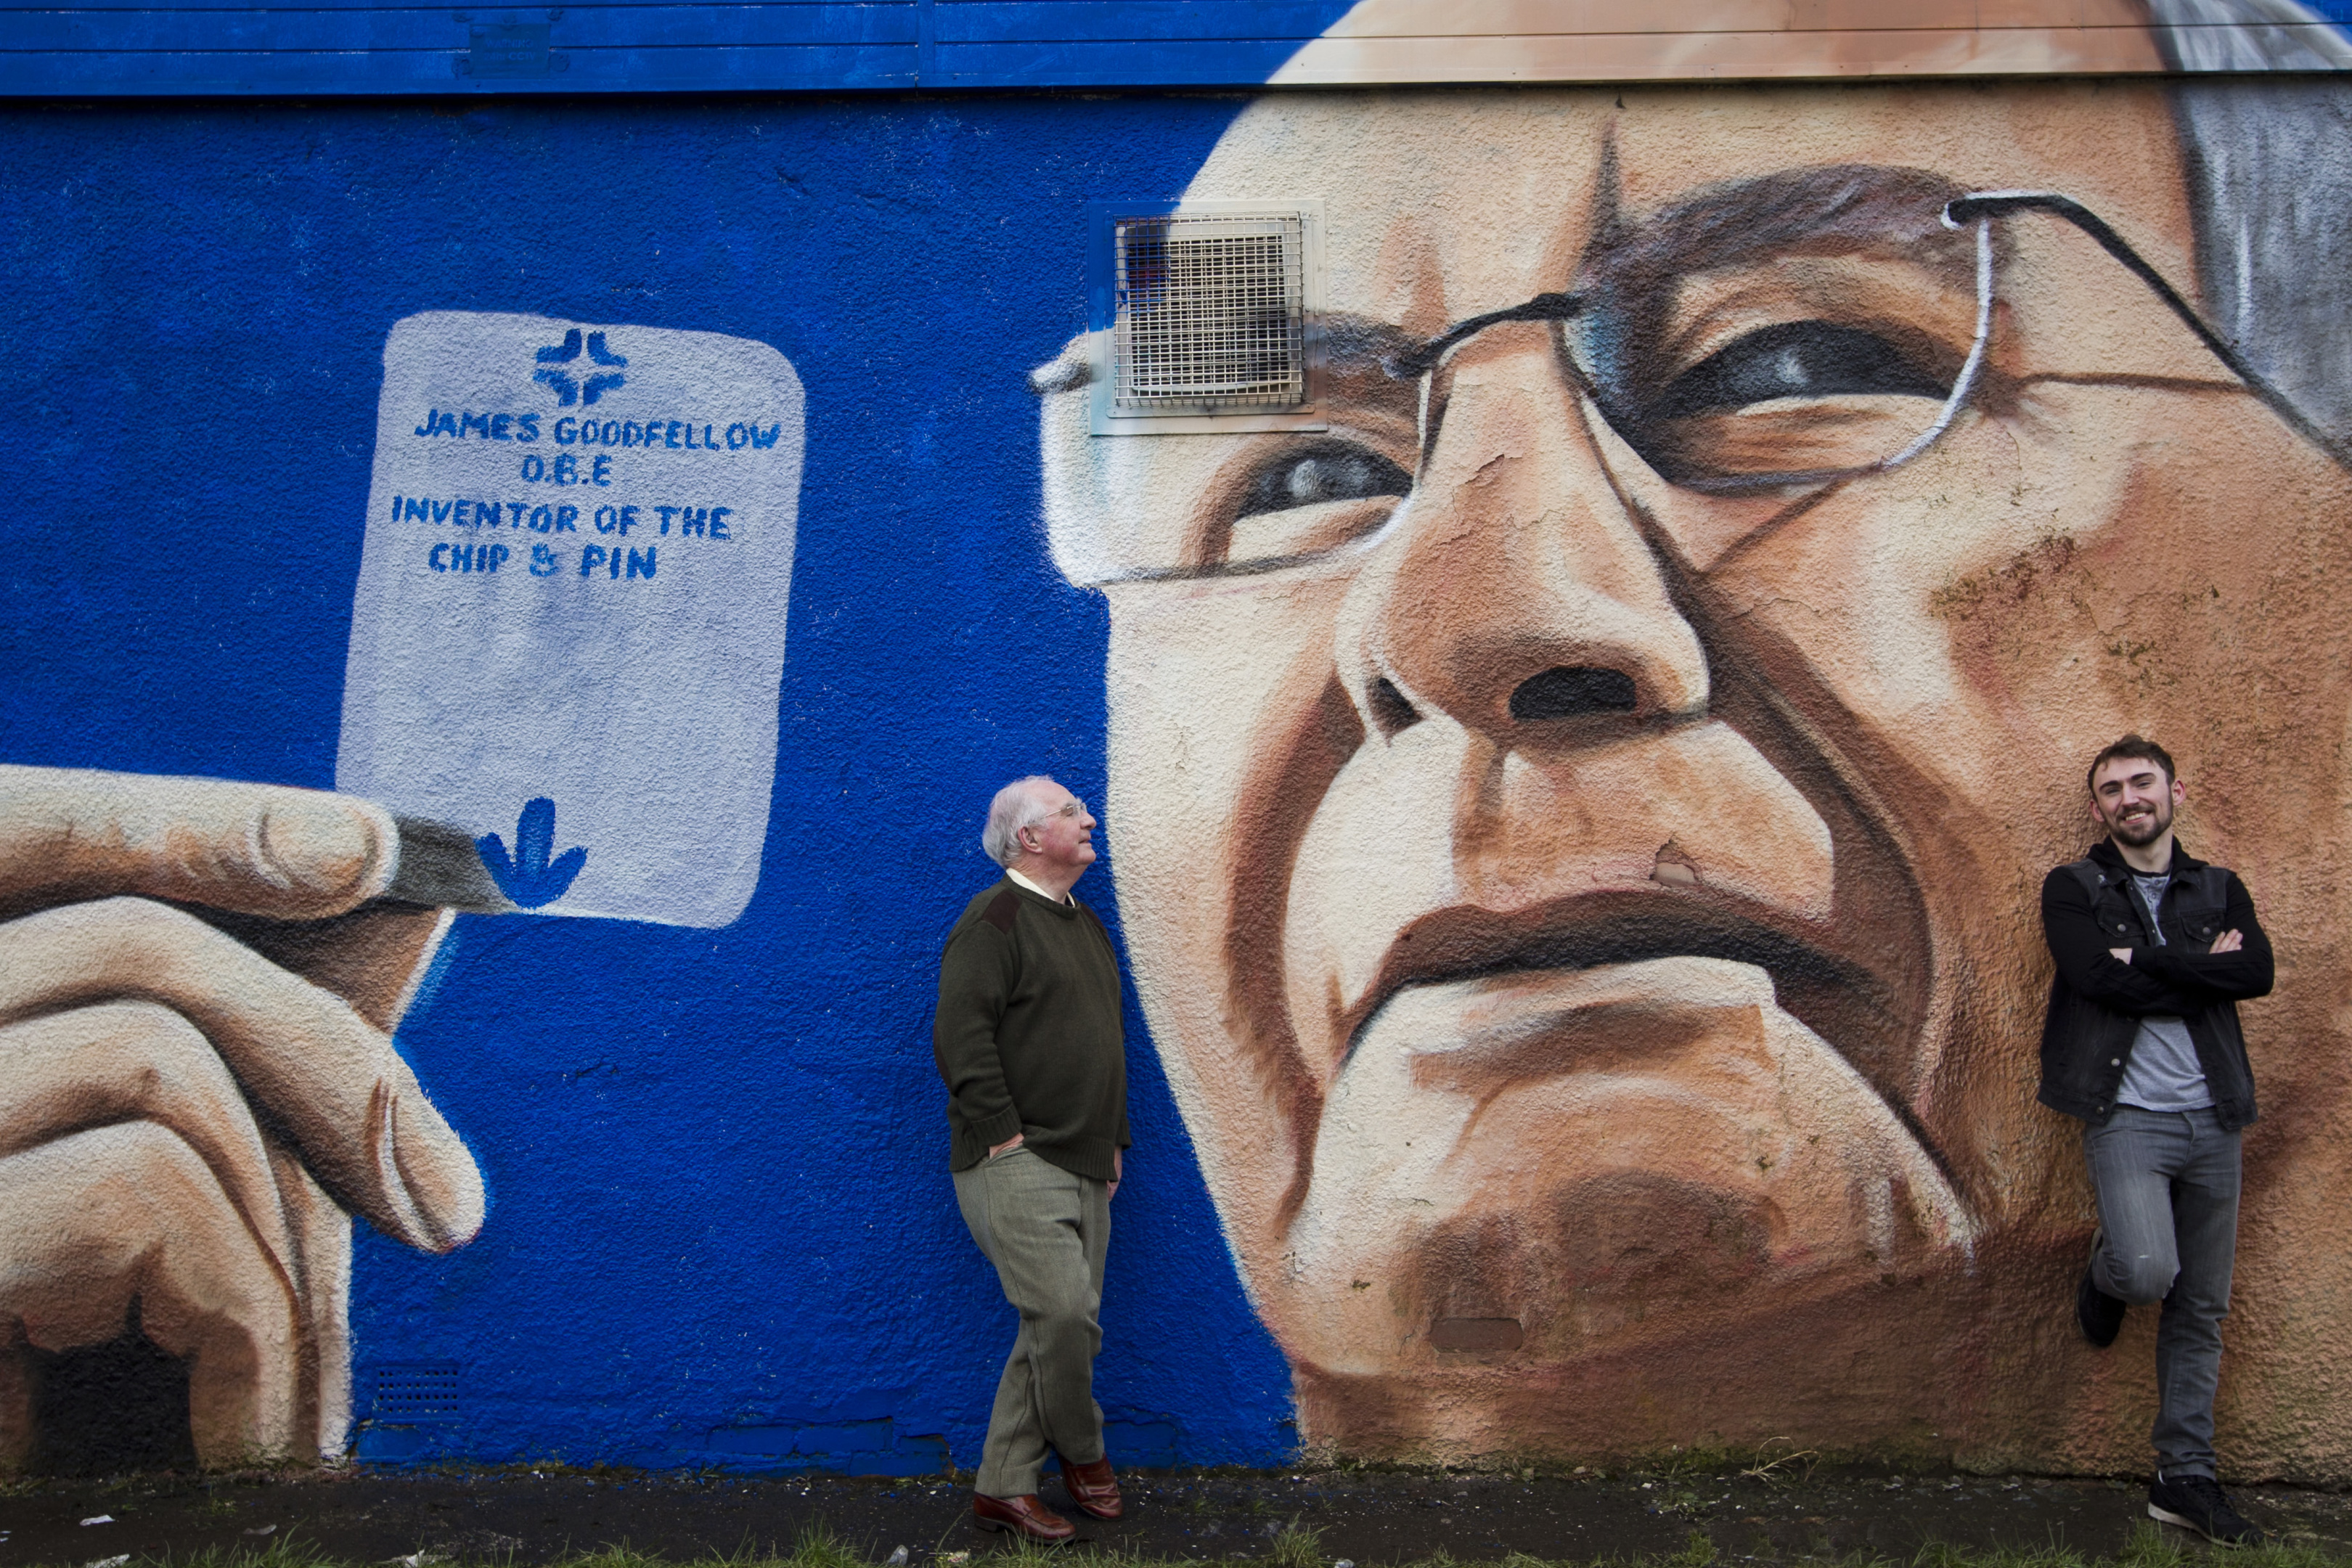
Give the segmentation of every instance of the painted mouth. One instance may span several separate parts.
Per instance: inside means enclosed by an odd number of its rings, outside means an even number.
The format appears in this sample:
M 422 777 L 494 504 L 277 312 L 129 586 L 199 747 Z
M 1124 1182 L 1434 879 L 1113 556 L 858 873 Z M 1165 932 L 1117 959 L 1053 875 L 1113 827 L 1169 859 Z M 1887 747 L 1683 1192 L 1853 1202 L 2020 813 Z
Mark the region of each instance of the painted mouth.
M 1673 1058 L 1727 1032 L 1725 1022 L 1776 1002 L 1774 983 L 1755 973 L 1752 960 L 1681 953 L 1603 961 L 1590 965 L 1490 971 L 1475 977 L 1427 982 L 1406 989 L 1364 1027 L 1365 1041 L 1392 1035 L 1407 1053 L 1415 1086 L 1475 1094 L 1495 1087 L 1595 1069 L 1623 1070 Z
M 1551 971 L 1578 972 L 1671 958 L 1715 959 L 1749 965 L 1769 975 L 1780 1005 L 1825 1039 L 1835 1042 L 1864 1072 L 1910 1039 L 1927 1008 L 1924 994 L 1831 946 L 1833 932 L 1740 899 L 1675 891 L 1628 890 L 1585 895 L 1511 913 L 1461 908 L 1441 910 L 1414 921 L 1391 943 L 1374 983 L 1342 1019 L 1343 1059 L 1353 1055 L 1384 1012 L 1408 993 L 1489 977 Z

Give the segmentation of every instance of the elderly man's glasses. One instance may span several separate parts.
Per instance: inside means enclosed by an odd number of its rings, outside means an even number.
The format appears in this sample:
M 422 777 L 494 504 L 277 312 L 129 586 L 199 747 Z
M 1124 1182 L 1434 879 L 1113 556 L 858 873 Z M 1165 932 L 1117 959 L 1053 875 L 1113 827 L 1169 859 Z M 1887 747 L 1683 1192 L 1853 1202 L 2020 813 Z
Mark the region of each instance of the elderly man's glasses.
M 1024 828 L 1041 826 L 1058 818 L 1071 819 L 1086 814 L 1087 808 L 1081 801 L 1074 797 L 1063 806 L 1022 824 Z
M 1086 541 L 1103 559 L 1085 563 L 1057 537 L 1056 552 L 1091 580 L 1190 577 L 1271 570 L 1317 558 L 1367 536 L 1360 507 L 1411 495 L 1435 447 L 1455 392 L 1454 357 L 1477 337 L 1517 322 L 1546 326 L 1569 384 L 1659 478 L 1689 492 L 1727 496 L 1823 486 L 1895 468 L 1927 450 L 1985 391 L 2009 237 L 1999 221 L 2024 212 L 2047 214 L 2078 228 L 2148 288 L 2214 357 L 2300 434 L 2343 462 L 2347 456 L 2211 329 L 2180 293 L 2106 223 L 2073 199 L 2047 191 L 1963 191 L 1923 171 L 1863 167 L 1797 169 L 1719 188 L 1649 219 L 1602 223 L 1571 289 L 1468 319 L 1424 342 L 1398 341 L 1391 329 L 1338 322 L 1328 331 L 1334 363 L 1352 358 L 1412 399 L 1413 471 L 1366 442 L 1333 436 L 1287 444 L 1250 476 L 1228 506 L 1222 535 Z
M 2216 357 L 2305 435 L 2326 447 L 2331 443 L 2236 353 L 2155 268 L 2094 212 L 2055 192 L 1975 192 L 1943 204 L 1937 233 L 1918 221 L 1916 206 L 1863 199 L 1812 228 L 1803 244 L 1776 249 L 1772 267 L 1678 268 L 1675 289 L 1657 290 L 1659 262 L 1638 243 L 1601 253 L 1599 275 L 1577 293 L 1553 293 L 1467 320 L 1385 363 L 1391 375 L 1422 382 L 1423 445 L 1430 439 L 1430 378 L 1471 338 L 1509 321 L 1559 322 L 1561 352 L 1604 416 L 1662 477 L 1683 488 L 1720 494 L 1824 483 L 1891 468 L 1920 454 L 1948 428 L 1979 384 L 1994 321 L 1997 219 L 2022 211 L 2042 211 L 2074 225 L 2148 286 Z M 1968 348 L 1953 362 L 1948 328 L 1964 296 L 1973 296 Z M 1710 299 L 1710 273 L 1722 274 L 1720 300 Z

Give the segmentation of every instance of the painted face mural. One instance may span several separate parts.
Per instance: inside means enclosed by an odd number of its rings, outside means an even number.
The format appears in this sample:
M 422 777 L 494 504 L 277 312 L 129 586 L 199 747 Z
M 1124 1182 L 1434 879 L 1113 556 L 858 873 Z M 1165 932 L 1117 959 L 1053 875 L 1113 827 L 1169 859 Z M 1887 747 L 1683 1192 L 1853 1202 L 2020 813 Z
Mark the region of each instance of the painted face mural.
M 1623 1450 L 1675 1442 L 1893 1444 L 2044 1462 L 2129 1454 L 2146 1423 L 2131 1365 L 2082 1354 L 2064 1313 L 2091 1221 L 2072 1123 L 2032 1103 L 2047 965 L 2034 910 L 2042 873 L 2084 848 L 2083 759 L 2126 729 L 2164 736 L 2197 793 L 2183 834 L 2255 888 L 2288 967 L 2248 1020 L 2268 1118 L 2246 1146 L 2263 1225 L 2242 1242 L 2226 1419 L 2244 1453 L 2290 1452 L 2312 1436 L 2295 1379 L 2343 1337 L 2341 1265 L 2314 1258 L 2307 1237 L 2339 1234 L 2345 1163 L 2319 1134 L 2340 1093 L 2338 1031 L 2345 677 L 2323 584 L 2345 566 L 2346 476 L 2080 226 L 2038 208 L 1948 225 L 1947 204 L 1975 191 L 2061 192 L 2194 294 L 2199 212 L 2158 88 L 1575 91 L 1266 100 L 1242 115 L 1192 185 L 1187 201 L 1322 201 L 1328 364 L 1322 432 L 1090 437 L 1082 391 L 1045 399 L 1046 504 L 1056 561 L 1109 599 L 1110 832 L 1139 988 L 1255 1300 L 1292 1361 L 1309 1442 L 1402 1456 Z
M 2023 69 L 1969 86 L 1326 90 L 1423 76 L 1675 73 L 1721 34 L 1423 38 L 1429 7 L 1370 0 L 1279 68 L 1276 96 L 774 94 L 488 101 L 21 109 L 0 216 L 24 232 L 0 336 L 33 409 L 0 614 L 0 1471 L 97 1462 L 132 1384 L 152 1384 L 155 1463 L 320 1456 L 933 1470 L 978 1451 L 1002 1296 L 941 1194 L 927 1026 L 943 918 L 985 877 L 971 818 L 1002 779 L 1045 767 L 1100 810 L 1135 979 L 1175 1100 L 1136 1058 L 1135 1247 L 1106 1288 L 1123 1329 L 1102 1384 L 1121 1463 L 1273 1462 L 1290 1446 L 1447 1459 L 1771 1444 L 2053 1469 L 2144 1463 L 2152 1312 L 2097 1357 L 2069 1321 L 2092 1215 L 2073 1123 L 2032 1105 L 2046 972 L 2034 889 L 2093 833 L 2084 763 L 2127 728 L 2180 758 L 2183 842 L 2244 875 L 2282 956 L 2278 993 L 2244 1010 L 2260 1088 L 2220 1435 L 2232 1470 L 2352 1475 L 2347 1082 L 2346 470 L 2310 423 L 2352 432 L 2350 77 L 2199 78 L 2304 32 L 2284 0 L 2080 5 L 2068 27 L 1790 29 L 1748 59 L 1787 71 Z M 1077 352 L 1043 405 L 1050 563 L 1033 547 L 1025 368 L 1068 336 L 1097 196 L 1310 210 L 1323 364 L 1312 431 L 1095 437 Z M 2249 390 L 2133 262 L 2175 283 L 2299 404 Z M 596 187 L 560 244 L 535 218 L 551 161 Z M 803 1196 L 871 1223 L 811 1228 L 776 1175 L 850 1137 Z M 2352 45 L 2326 42 L 2258 65 L 2352 70 Z

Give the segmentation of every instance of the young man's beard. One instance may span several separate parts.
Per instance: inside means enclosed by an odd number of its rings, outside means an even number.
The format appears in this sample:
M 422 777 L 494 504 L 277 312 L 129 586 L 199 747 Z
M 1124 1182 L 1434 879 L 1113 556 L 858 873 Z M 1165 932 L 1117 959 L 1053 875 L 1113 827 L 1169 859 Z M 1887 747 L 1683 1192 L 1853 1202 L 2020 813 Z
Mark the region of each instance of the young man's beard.
M 2168 803 L 2155 805 L 2147 816 L 2125 820 L 2109 820 L 2111 835 L 2124 845 L 2138 847 L 2151 843 L 2172 825 L 2172 812 Z

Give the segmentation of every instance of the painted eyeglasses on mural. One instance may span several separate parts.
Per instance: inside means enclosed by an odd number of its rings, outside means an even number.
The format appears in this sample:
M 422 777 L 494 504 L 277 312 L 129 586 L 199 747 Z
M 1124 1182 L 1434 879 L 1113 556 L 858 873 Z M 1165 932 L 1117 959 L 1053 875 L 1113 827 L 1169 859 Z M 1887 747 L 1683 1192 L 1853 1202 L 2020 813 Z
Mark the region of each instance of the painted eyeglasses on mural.
M 2010 368 L 1999 363 L 2003 279 L 2027 266 L 2015 218 L 2057 220 L 2089 239 L 2154 292 L 2229 371 L 2305 437 L 2343 459 L 2336 443 L 2241 359 L 2153 266 L 2097 215 L 2060 193 L 1963 190 L 1923 171 L 1835 166 L 1795 171 L 1720 188 L 1636 222 L 1605 224 L 1570 289 L 1466 319 L 1425 340 L 1360 316 L 1336 315 L 1322 322 L 1328 384 L 1343 414 L 1322 437 L 1286 439 L 1196 515 L 1171 527 L 1129 510 L 1104 515 L 1082 576 L 1098 583 L 1271 572 L 1346 553 L 1376 536 L 1424 470 L 1447 412 L 1454 353 L 1477 337 L 1510 328 L 1549 331 L 1561 371 L 1593 418 L 1602 464 L 1622 479 L 1625 454 L 1681 491 L 1731 500 L 1828 487 L 1894 469 L 1927 451 L 1976 404 L 2008 400 L 2038 374 L 2070 378 L 2042 344 Z

